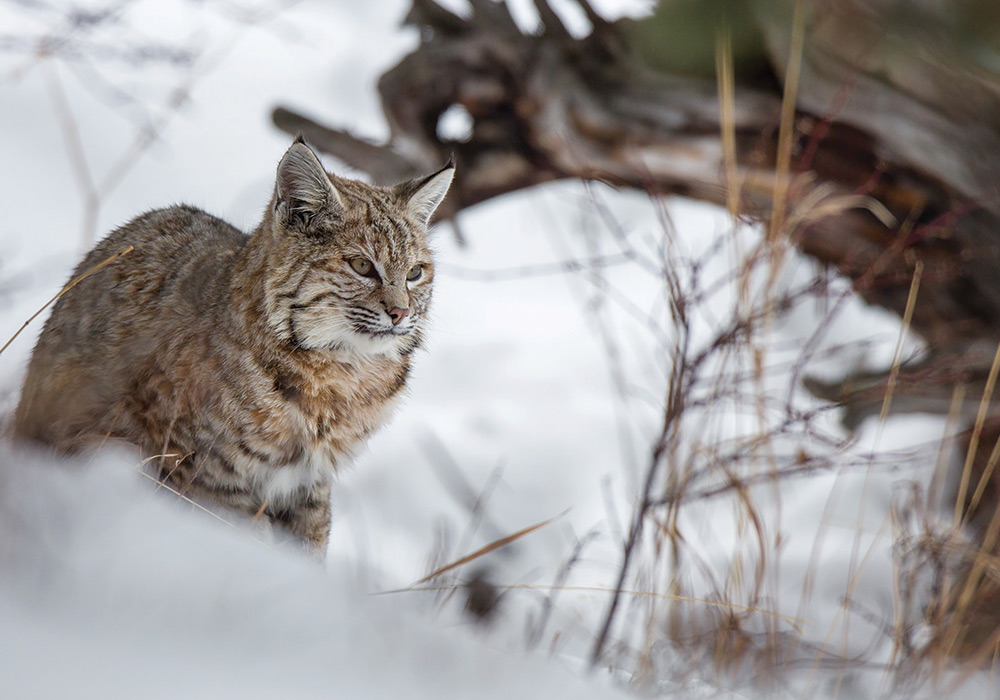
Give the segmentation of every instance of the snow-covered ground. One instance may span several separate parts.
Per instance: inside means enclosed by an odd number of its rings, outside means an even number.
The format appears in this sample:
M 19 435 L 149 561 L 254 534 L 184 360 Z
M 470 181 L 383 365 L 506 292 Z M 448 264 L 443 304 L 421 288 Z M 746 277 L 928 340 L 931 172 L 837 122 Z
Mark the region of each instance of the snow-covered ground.
M 733 228 L 724 211 L 674 198 L 664 210 L 641 194 L 563 183 L 487 203 L 461 215 L 469 246 L 459 248 L 447 225 L 438 227 L 434 332 L 415 370 L 407 403 L 339 482 L 327 571 L 156 494 L 125 454 L 104 455 L 85 464 L 59 464 L 0 445 L 0 678 L 4 697 L 498 697 L 616 697 L 642 667 L 644 688 L 687 698 L 752 692 L 753 673 L 715 674 L 710 649 L 681 651 L 665 641 L 671 610 L 702 611 L 708 604 L 628 596 L 611 636 L 619 673 L 586 672 L 586 662 L 618 573 L 622 546 L 661 421 L 673 339 L 659 263 L 705 262 L 679 274 L 689 290 L 716 290 L 693 307 L 692 346 L 710 344 L 739 302 L 741 284 L 726 281 L 736 251 L 754 245 L 755 231 Z M 190 48 L 195 62 L 188 68 L 148 58 L 139 68 L 105 50 L 74 61 L 10 49 L 0 55 L 0 208 L 0 327 L 12 333 L 57 290 L 93 239 L 146 209 L 184 200 L 250 229 L 269 196 L 273 170 L 290 139 L 269 125 L 269 109 L 281 102 L 376 139 L 385 135 L 373 81 L 416 43 L 416 35 L 396 27 L 405 3 L 300 2 L 274 13 L 271 3 L 150 1 L 114 4 L 115 20 L 73 30 L 50 23 L 60 12 L 0 3 L 0 25 L 11 34 L 57 33 L 86 54 L 88 42 L 130 50 L 124 39 Z M 944 425 L 938 418 L 912 416 L 866 426 L 846 444 L 835 414 L 790 385 L 791 369 L 816 333 L 806 372 L 825 375 L 890 364 L 900 331 L 898 318 L 863 306 L 835 279 L 823 301 L 811 297 L 757 331 L 769 372 L 758 382 L 748 359 L 710 362 L 705 371 L 743 369 L 748 392 L 785 398 L 817 414 L 809 425 L 835 445 L 816 444 L 795 426 L 758 451 L 747 449 L 746 464 L 761 465 L 781 451 L 828 456 L 836 467 L 756 491 L 772 558 L 758 603 L 797 621 L 761 615 L 761 627 L 792 634 L 840 655 L 864 654 L 869 667 L 805 666 L 787 677 L 789 696 L 873 697 L 891 690 L 876 665 L 889 659 L 894 606 L 890 507 L 902 482 L 927 482 Z M 742 602 L 753 559 L 759 550 L 734 495 L 695 502 L 682 508 L 686 594 Z M 463 592 L 403 590 L 436 568 L 519 529 L 553 518 L 553 522 L 455 571 L 450 583 L 479 577 L 501 588 L 498 612 L 485 628 L 463 613 Z M 760 430 L 758 405 L 724 394 L 690 411 L 672 465 L 681 465 L 701 448 Z M 11 411 L 40 319 L 0 355 L 0 411 Z M 669 556 L 650 554 L 651 538 L 626 587 L 664 594 Z M 792 254 L 777 283 L 785 290 L 815 277 L 813 264 Z M 985 678 L 962 687 L 968 697 L 989 697 Z M 896 451 L 895 469 L 868 455 Z M 742 296 L 757 301 L 759 279 Z

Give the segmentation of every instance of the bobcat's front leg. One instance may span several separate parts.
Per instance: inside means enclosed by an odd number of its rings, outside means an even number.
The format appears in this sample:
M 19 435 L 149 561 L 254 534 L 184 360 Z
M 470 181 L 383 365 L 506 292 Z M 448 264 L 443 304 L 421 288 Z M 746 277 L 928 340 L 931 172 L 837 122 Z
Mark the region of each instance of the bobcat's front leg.
M 321 562 L 325 560 L 329 537 L 331 513 L 330 500 L 330 482 L 324 482 L 310 487 L 283 506 L 267 507 L 265 511 L 274 524 L 297 539 L 310 554 Z

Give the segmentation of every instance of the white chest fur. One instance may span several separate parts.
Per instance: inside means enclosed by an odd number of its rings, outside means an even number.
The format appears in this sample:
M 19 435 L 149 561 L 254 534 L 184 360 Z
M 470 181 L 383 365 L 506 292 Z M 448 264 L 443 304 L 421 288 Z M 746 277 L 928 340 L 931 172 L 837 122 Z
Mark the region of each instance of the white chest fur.
M 256 484 L 256 491 L 259 498 L 271 504 L 282 504 L 294 495 L 331 479 L 334 467 L 332 457 L 326 449 L 313 449 L 305 452 L 301 459 L 281 466 L 257 463 L 251 467 L 251 474 Z

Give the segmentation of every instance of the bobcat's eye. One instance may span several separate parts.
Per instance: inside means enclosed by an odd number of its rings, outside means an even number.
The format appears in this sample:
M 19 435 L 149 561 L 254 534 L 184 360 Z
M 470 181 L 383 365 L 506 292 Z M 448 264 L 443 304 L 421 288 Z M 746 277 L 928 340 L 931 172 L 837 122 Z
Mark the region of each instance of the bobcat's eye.
M 411 282 L 419 280 L 422 276 L 423 272 L 421 265 L 416 265 L 411 268 L 407 274 L 406 279 Z
M 360 275 L 367 277 L 375 277 L 377 273 L 372 262 L 364 258 L 355 258 L 348 261 L 353 270 Z

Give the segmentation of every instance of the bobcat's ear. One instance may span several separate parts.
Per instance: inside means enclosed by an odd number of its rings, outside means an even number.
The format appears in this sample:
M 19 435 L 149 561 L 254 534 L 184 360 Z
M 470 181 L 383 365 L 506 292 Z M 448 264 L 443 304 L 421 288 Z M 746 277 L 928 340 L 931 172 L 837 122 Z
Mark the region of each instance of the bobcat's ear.
M 408 213 L 416 220 L 426 226 L 429 222 L 431 217 L 446 195 L 451 184 L 455 170 L 454 160 L 450 158 L 448 163 L 440 170 L 426 177 L 410 181 L 397 186 L 397 193 L 404 202 Z
M 276 180 L 276 188 L 277 206 L 284 206 L 288 216 L 301 218 L 306 224 L 322 212 L 337 212 L 344 208 L 343 200 L 331 182 L 315 153 L 298 137 L 279 162 Z

